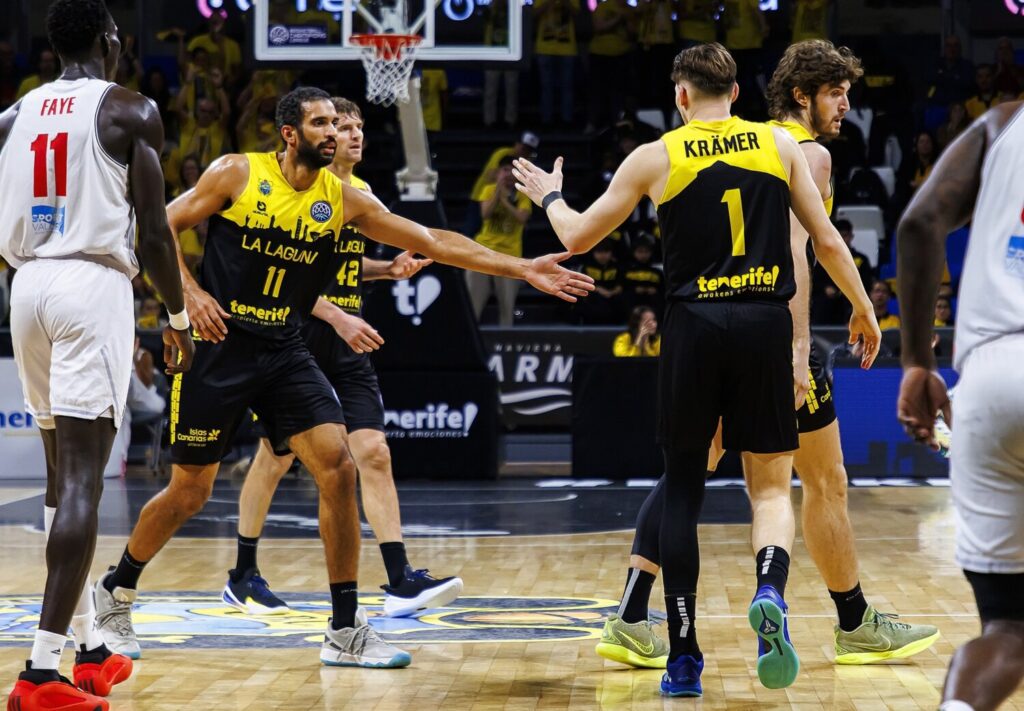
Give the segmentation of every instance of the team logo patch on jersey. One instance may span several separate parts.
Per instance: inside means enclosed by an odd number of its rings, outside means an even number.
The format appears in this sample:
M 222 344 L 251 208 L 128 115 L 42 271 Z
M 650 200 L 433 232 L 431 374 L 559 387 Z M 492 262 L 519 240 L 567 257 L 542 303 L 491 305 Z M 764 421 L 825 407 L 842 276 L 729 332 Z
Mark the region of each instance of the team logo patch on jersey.
M 56 232 L 62 235 L 64 230 L 65 207 L 56 208 L 51 206 L 43 205 L 32 206 L 32 223 L 33 229 L 36 234 L 45 234 Z
M 333 210 L 330 204 L 325 201 L 317 201 L 310 207 L 310 214 L 313 219 L 320 223 L 325 223 L 330 220 L 333 214 Z
M 265 179 L 260 181 L 258 188 L 259 191 L 262 195 L 267 196 L 271 194 L 272 190 L 272 184 L 267 180 Z
M 1008 273 L 1018 277 L 1024 278 L 1024 236 L 1010 236 L 1005 259 L 1005 267 Z

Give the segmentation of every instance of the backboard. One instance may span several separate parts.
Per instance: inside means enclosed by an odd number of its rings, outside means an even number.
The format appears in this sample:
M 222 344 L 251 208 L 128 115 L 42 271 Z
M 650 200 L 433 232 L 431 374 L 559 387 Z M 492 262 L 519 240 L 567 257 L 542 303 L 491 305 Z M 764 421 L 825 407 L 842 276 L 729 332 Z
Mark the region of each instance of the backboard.
M 254 4 L 254 58 L 259 61 L 320 61 L 359 60 L 360 50 L 349 41 L 353 34 L 386 32 L 421 35 L 423 40 L 417 51 L 417 62 L 518 62 L 522 57 L 522 0 L 264 0 Z

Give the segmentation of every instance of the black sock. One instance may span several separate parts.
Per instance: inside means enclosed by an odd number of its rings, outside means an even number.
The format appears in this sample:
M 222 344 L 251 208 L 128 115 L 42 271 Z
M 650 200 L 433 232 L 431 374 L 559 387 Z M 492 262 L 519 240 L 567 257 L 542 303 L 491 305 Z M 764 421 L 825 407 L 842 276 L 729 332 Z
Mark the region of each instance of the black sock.
M 784 596 L 788 577 L 790 558 L 786 550 L 778 546 L 767 546 L 759 551 L 756 556 L 757 566 L 757 586 L 770 585 L 776 589 L 780 596 Z
M 686 594 L 682 595 L 666 595 L 665 599 L 668 620 L 670 651 L 669 659 L 673 661 L 684 655 L 689 655 L 699 661 L 703 656 L 697 643 L 695 624 L 695 594 Z
M 403 542 L 386 542 L 379 545 L 380 550 L 387 573 L 389 581 L 389 585 L 393 587 L 398 586 L 404 578 L 405 570 L 409 563 L 407 557 L 406 550 Z
M 333 611 L 332 616 L 332 626 L 334 630 L 355 626 L 355 616 L 358 604 L 357 591 L 357 582 L 330 583 L 330 591 Z
M 126 545 L 122 557 L 114 571 L 105 578 L 103 585 L 108 592 L 113 593 L 115 586 L 133 590 L 137 589 L 137 582 L 144 568 L 147 563 L 134 559 L 130 554 Z
M 656 576 L 640 569 L 632 568 L 628 571 L 627 579 L 618 613 L 623 622 L 634 623 L 647 620 L 650 595 Z
M 259 537 L 246 537 L 239 534 L 237 537 L 237 549 L 236 566 L 231 572 L 232 581 L 237 582 L 247 570 L 257 568 L 257 556 Z
M 862 592 L 859 582 L 854 588 L 846 592 L 837 592 L 829 590 L 829 594 L 835 604 L 839 618 L 840 629 L 849 632 L 854 630 L 863 623 L 863 618 L 868 606 Z

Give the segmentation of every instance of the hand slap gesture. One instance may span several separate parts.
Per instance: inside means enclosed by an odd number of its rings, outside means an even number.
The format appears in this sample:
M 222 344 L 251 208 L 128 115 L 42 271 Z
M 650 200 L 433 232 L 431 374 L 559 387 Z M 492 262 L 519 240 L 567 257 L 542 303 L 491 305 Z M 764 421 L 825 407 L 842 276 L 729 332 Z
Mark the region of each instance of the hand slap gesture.
M 571 251 L 557 254 L 551 254 L 533 259 L 524 277 L 526 281 L 539 290 L 574 304 L 578 297 L 584 297 L 595 288 L 593 279 L 586 275 L 566 269 L 559 264 L 572 256 Z

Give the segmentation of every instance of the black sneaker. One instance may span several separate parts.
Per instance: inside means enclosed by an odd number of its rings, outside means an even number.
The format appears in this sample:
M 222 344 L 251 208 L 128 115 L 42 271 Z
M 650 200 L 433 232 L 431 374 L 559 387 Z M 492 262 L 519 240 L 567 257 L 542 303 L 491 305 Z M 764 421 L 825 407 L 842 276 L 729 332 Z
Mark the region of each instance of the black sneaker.
M 275 596 L 269 588 L 267 581 L 259 575 L 259 570 L 255 568 L 247 569 L 237 582 L 232 581 L 236 576 L 237 571 L 233 569 L 229 571 L 229 579 L 222 593 L 222 599 L 224 603 L 246 614 L 257 616 L 285 614 L 289 609 L 286 603 Z
M 386 593 L 384 605 L 384 615 L 392 617 L 406 617 L 427 609 L 446 606 L 459 597 L 463 589 L 463 581 L 457 577 L 449 577 L 441 579 L 432 578 L 426 569 L 414 570 L 407 564 L 402 581 L 396 586 L 385 585 L 381 586 Z

